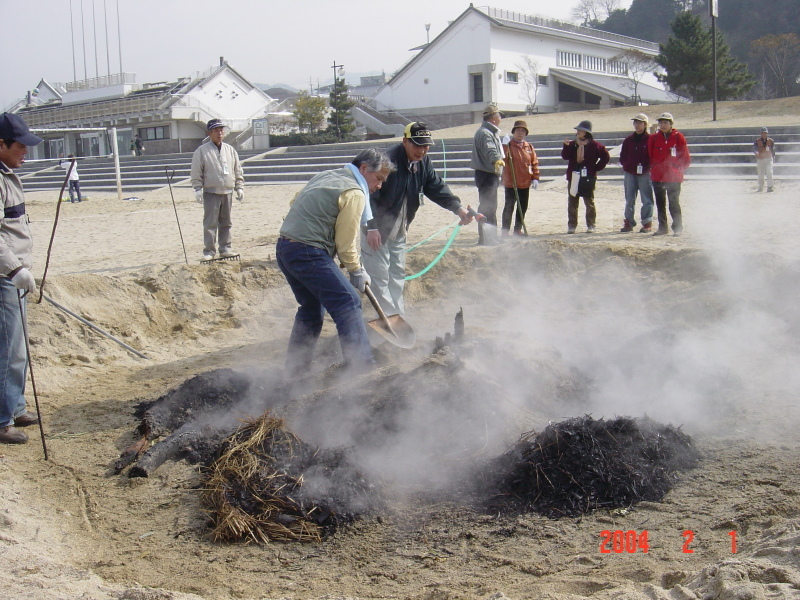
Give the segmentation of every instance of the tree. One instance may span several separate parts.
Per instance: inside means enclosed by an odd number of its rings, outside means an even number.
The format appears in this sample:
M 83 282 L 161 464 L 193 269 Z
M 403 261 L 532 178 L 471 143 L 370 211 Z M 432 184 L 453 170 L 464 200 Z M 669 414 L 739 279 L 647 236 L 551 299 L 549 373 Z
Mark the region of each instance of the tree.
M 779 97 L 789 97 L 797 88 L 797 80 L 800 73 L 800 36 L 792 33 L 778 35 L 770 34 L 751 42 L 751 55 L 762 67 L 762 72 L 770 75 L 771 81 L 777 90 Z
M 682 12 L 671 23 L 672 34 L 663 46 L 656 60 L 666 73 L 658 76 L 661 81 L 667 83 L 673 92 L 682 93 L 697 101 L 707 101 L 713 99 L 713 55 L 712 36 L 710 28 L 704 28 L 699 17 L 688 12 Z M 754 86 L 755 82 L 744 64 L 734 59 L 730 54 L 730 50 L 721 33 L 717 32 L 717 96 L 719 100 L 734 99 L 741 97 Z
M 520 82 L 522 85 L 520 93 L 520 97 L 527 101 L 526 110 L 527 114 L 534 114 L 537 100 L 539 83 L 539 65 L 530 55 L 522 55 L 522 64 L 517 64 L 521 78 Z
M 328 131 L 336 134 L 338 141 L 346 140 L 348 136 L 356 128 L 350 115 L 350 111 L 355 104 L 348 96 L 348 89 L 344 78 L 340 78 L 336 77 L 329 96 L 329 102 L 331 109 L 331 113 L 328 118 L 329 125 Z
M 658 64 L 653 56 L 644 53 L 635 49 L 630 49 L 618 55 L 614 56 L 611 60 L 626 64 L 626 85 L 632 92 L 632 100 L 638 104 L 640 101 L 638 90 L 639 85 L 646 74 L 654 72 L 657 68 Z
M 324 99 L 317 96 L 312 96 L 308 91 L 300 91 L 297 96 L 295 103 L 295 108 L 293 114 L 301 131 L 305 130 L 311 133 L 317 132 L 324 120 L 326 109 L 326 103 Z
M 578 4 L 572 9 L 571 16 L 573 20 L 585 26 L 593 26 L 608 18 L 611 13 L 619 9 L 621 0 L 579 0 Z

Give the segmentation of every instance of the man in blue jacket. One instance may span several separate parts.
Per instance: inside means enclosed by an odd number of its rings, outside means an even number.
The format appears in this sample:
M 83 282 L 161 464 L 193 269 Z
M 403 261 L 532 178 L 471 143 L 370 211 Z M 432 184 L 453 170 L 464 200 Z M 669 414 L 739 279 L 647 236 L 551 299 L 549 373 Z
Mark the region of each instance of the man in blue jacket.
M 370 196 L 372 216 L 363 229 L 361 239 L 362 262 L 371 279 L 370 287 L 386 315 L 404 314 L 403 294 L 405 274 L 406 233 L 425 197 L 461 217 L 461 226 L 470 223 L 472 219 L 467 210 L 435 171 L 427 153 L 433 142 L 429 128 L 425 123 L 413 122 L 406 126 L 402 143 L 389 150 L 388 155 L 396 167 L 381 188 Z

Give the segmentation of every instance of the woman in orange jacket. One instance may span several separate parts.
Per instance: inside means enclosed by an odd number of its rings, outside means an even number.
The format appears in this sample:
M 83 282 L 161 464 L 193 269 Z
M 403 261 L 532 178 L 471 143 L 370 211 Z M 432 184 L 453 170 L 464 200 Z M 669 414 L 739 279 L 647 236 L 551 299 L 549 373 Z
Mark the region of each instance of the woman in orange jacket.
M 502 215 L 502 232 L 505 236 L 510 234 L 512 215 L 519 197 L 519 206 L 516 211 L 514 230 L 514 235 L 528 235 L 523 222 L 528 205 L 530 188 L 537 189 L 539 181 L 538 159 L 533 146 L 524 139 L 529 133 L 526 122 L 518 119 L 511 130 L 512 137 L 504 140 L 503 146 L 506 166 L 503 172 L 503 184 L 505 188 L 505 204 Z

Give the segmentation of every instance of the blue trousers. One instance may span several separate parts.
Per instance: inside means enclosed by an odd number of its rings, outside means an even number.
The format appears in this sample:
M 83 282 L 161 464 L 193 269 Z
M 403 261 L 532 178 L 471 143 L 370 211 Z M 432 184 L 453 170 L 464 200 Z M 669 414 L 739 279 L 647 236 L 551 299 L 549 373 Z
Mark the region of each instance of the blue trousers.
M 625 206 L 624 217 L 629 223 L 632 226 L 636 225 L 635 214 L 635 206 L 637 191 L 641 198 L 642 205 L 641 210 L 641 224 L 645 225 L 652 222 L 654 201 L 653 196 L 653 186 L 649 174 L 644 174 L 638 175 L 624 172 L 624 182 Z
M 350 366 L 363 367 L 375 364 L 362 314 L 361 298 L 332 258 L 325 250 L 281 237 L 277 242 L 276 255 L 278 265 L 286 278 L 299 305 L 290 337 L 285 367 L 292 375 L 306 372 L 311 366 L 314 350 L 322 329 L 324 310 L 330 314 L 337 328 L 344 361 Z
M 14 419 L 26 412 L 26 402 L 24 394 L 28 363 L 22 319 L 26 319 L 26 299 L 20 300 L 19 292 L 9 278 L 0 278 L 0 428 L 13 425 Z

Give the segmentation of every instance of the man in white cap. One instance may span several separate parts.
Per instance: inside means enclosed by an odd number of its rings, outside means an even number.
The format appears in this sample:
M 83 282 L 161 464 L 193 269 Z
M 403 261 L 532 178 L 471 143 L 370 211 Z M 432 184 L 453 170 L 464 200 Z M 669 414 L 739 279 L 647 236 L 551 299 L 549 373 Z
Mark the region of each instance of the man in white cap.
M 665 112 L 658 117 L 658 131 L 650 136 L 648 143 L 648 152 L 651 164 L 651 174 L 657 211 L 658 229 L 653 235 L 665 235 L 669 232 L 667 214 L 667 198 L 674 236 L 680 236 L 682 232 L 682 215 L 680 203 L 681 186 L 684 178 L 684 173 L 691 163 L 690 153 L 684 136 L 673 127 L 674 120 L 671 113 Z
M 758 186 L 758 192 L 762 192 L 764 183 L 765 175 L 767 182 L 767 192 L 774 192 L 773 179 L 773 164 L 775 157 L 774 140 L 768 136 L 769 131 L 767 127 L 762 127 L 760 135 L 753 144 L 753 150 L 757 160 Z
M 371 279 L 371 289 L 386 315 L 405 314 L 403 296 L 405 276 L 406 233 L 425 197 L 460 217 L 462 226 L 473 220 L 459 200 L 436 172 L 427 154 L 433 143 L 428 124 L 413 121 L 406 126 L 402 142 L 388 151 L 389 158 L 396 167 L 379 190 L 370 195 L 371 218 L 362 229 L 361 244 L 363 265 Z
M 218 119 L 213 119 L 207 122 L 208 141 L 197 148 L 193 154 L 191 170 L 191 185 L 194 190 L 196 201 L 204 206 L 204 248 L 202 261 L 214 260 L 218 243 L 221 258 L 229 258 L 237 256 L 232 247 L 231 227 L 232 197 L 234 192 L 239 201 L 243 200 L 244 177 L 238 154 L 232 146 L 224 142 L 224 123 Z
M 38 416 L 27 411 L 24 393 L 28 363 L 25 335 L 27 317 L 25 307 L 27 294 L 36 292 L 37 288 L 30 270 L 32 266 L 32 241 L 21 181 L 12 169 L 20 168 L 24 162 L 28 147 L 37 145 L 44 140 L 30 132 L 23 119 L 16 114 L 4 113 L 0 118 L 0 196 L 5 212 L 0 222 L 0 443 L 11 444 L 20 444 L 28 441 L 28 436 L 18 428 L 38 423 Z
M 652 183 L 650 179 L 650 161 L 648 151 L 648 142 L 650 135 L 647 130 L 648 126 L 648 116 L 640 112 L 633 119 L 634 132 L 623 141 L 620 154 L 620 161 L 624 174 L 624 191 L 625 197 L 624 224 L 620 232 L 632 232 L 636 224 L 635 217 L 635 207 L 637 192 L 641 198 L 641 220 L 642 226 L 639 233 L 651 233 L 653 214 L 653 194 Z

